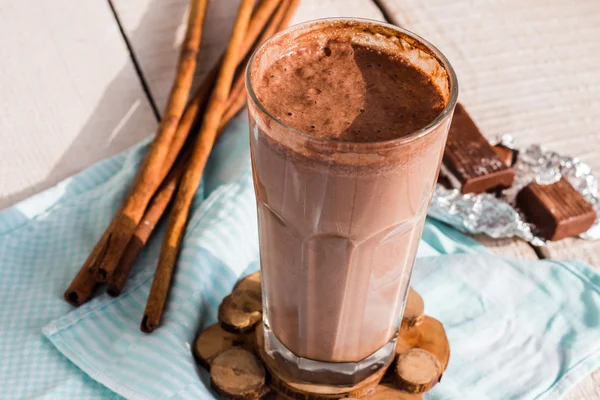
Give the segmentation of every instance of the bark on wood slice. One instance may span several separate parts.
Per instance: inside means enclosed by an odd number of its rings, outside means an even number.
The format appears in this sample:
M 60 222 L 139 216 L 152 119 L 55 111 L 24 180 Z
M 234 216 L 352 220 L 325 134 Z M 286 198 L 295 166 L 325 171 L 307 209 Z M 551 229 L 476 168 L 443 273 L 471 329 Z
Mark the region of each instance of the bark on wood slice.
M 439 360 L 442 367 L 442 374 L 447 367 L 450 356 L 450 347 L 443 325 L 437 320 L 429 316 L 425 316 L 421 324 L 408 329 L 400 329 L 400 332 L 396 347 L 396 353 L 401 354 L 413 348 L 419 348 L 427 351 L 431 353 Z
M 393 376 L 394 382 L 398 388 L 410 393 L 423 393 L 429 390 L 438 382 L 441 371 L 441 364 L 436 356 L 425 350 L 417 348 L 414 348 L 399 355 L 395 363 L 395 370 Z
M 219 322 L 223 328 L 231 332 L 238 333 L 243 333 L 252 330 L 257 323 L 262 319 L 262 304 L 261 293 L 251 290 L 242 289 L 238 287 L 229 295 L 223 299 L 218 311 L 218 318 Z
M 256 356 L 246 350 L 239 348 L 234 348 L 221 353 L 215 358 L 212 364 L 210 372 L 211 387 L 219 394 L 226 399 L 243 400 L 250 400 L 261 399 L 268 391 L 266 384 L 266 373 L 263 366 Z
M 382 368 L 364 380 L 353 386 L 344 387 L 332 385 L 323 385 L 313 384 L 298 380 L 278 367 L 271 358 L 266 353 L 264 348 L 263 325 L 261 322 L 257 327 L 255 333 L 256 351 L 262 361 L 270 374 L 269 387 L 281 398 L 291 400 L 326 400 L 352 397 L 361 398 L 374 392 L 377 386 L 385 374 L 388 368 Z
M 406 305 L 404 311 L 402 322 L 402 328 L 406 329 L 417 325 L 421 323 L 424 317 L 424 302 L 421 296 L 413 289 L 409 288 Z
M 250 347 L 248 342 L 253 341 L 253 334 L 247 334 L 232 333 L 224 330 L 219 324 L 213 324 L 199 334 L 194 343 L 193 351 L 196 358 L 200 365 L 209 370 L 212 363 L 215 358 L 224 351 L 229 350 L 235 347 Z

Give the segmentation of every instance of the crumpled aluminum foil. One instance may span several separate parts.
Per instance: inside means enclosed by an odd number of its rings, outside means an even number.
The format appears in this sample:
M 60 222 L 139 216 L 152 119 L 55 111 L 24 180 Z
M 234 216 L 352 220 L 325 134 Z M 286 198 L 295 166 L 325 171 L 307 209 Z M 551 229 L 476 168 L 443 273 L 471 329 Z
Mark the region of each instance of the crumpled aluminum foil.
M 593 206 L 600 217 L 600 200 L 598 190 L 598 180 L 589 166 L 576 158 L 562 156 L 554 152 L 545 150 L 541 145 L 532 145 L 518 151 L 517 161 L 513 167 L 515 171 L 515 182 L 511 188 L 503 191 L 499 197 L 487 193 L 479 194 L 461 194 L 457 189 L 448 189 L 439 184 L 436 186 L 428 215 L 449 224 L 457 229 L 470 234 L 484 233 L 493 238 L 519 237 L 536 246 L 544 245 L 545 241 L 537 235 L 535 226 L 526 222 L 515 206 L 516 195 L 524 187 L 534 180 L 540 184 L 551 184 L 565 177 Z M 600 218 L 598 218 L 591 229 L 579 236 L 587 240 L 600 239 Z M 516 151 L 513 138 L 509 135 L 504 135 L 497 142 Z

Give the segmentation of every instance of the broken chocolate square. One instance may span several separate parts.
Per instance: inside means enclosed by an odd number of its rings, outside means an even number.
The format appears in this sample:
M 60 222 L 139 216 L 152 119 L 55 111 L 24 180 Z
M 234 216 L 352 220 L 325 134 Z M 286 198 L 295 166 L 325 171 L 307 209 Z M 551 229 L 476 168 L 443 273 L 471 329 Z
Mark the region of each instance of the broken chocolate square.
M 544 238 L 554 241 L 584 233 L 592 226 L 597 216 L 593 207 L 564 177 L 552 184 L 544 185 L 533 182 L 521 190 L 517 196 L 517 206 L 524 214 L 527 221 L 535 225 Z
M 480 193 L 510 187 L 514 180 L 514 170 L 506 165 L 498 156 L 491 145 L 482 134 L 462 105 L 458 104 L 455 110 L 444 153 L 442 169 L 441 173 L 450 179 L 454 188 L 460 189 L 462 193 Z

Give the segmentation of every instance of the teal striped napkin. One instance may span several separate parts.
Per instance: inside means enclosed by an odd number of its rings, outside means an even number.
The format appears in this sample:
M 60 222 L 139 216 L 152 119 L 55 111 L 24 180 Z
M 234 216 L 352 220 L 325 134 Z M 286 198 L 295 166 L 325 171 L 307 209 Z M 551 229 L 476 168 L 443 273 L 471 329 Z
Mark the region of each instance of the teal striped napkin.
M 146 143 L 98 164 L 43 193 L 0 213 L 0 398 L 5 399 L 100 399 L 124 397 L 134 399 L 214 399 L 205 373 L 194 365 L 190 347 L 197 329 L 215 321 L 217 305 L 241 274 L 258 269 L 255 207 L 251 179 L 245 118 L 239 117 L 218 144 L 210 160 L 201 189 L 197 193 L 162 326 L 150 336 L 138 331 L 156 262 L 164 223 L 141 255 L 124 293 L 114 300 L 100 292 L 92 301 L 75 310 L 63 301 L 61 295 L 119 205 L 144 152 Z M 413 283 L 426 300 L 426 312 L 444 321 L 452 348 L 451 363 L 442 383 L 425 397 L 432 399 L 558 399 L 570 386 L 600 365 L 599 311 L 600 307 L 600 277 L 587 266 L 576 262 L 518 261 L 491 256 L 484 248 L 439 222 L 427 221 Z

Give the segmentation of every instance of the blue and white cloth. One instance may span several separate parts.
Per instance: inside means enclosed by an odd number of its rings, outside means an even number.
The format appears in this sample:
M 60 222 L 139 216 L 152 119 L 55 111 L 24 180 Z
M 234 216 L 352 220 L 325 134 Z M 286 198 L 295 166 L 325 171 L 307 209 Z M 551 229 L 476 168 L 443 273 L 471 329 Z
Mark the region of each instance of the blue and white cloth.
M 93 300 L 76 310 L 63 301 L 62 294 L 117 209 L 145 151 L 146 142 L 112 159 L 103 161 L 47 191 L 0 213 L 0 399 L 107 399 L 124 397 L 134 399 L 215 399 L 204 372 L 194 364 L 190 346 L 198 329 L 216 321 L 216 307 L 240 275 L 258 268 L 257 228 L 245 121 L 243 116 L 234 122 L 212 153 L 202 185 L 195 199 L 162 326 L 151 335 L 140 333 L 139 324 L 154 273 L 164 222 L 140 256 L 124 293 L 116 299 L 99 292 Z M 444 322 L 451 345 L 451 362 L 441 384 L 425 397 L 429 399 L 558 399 L 575 383 L 600 366 L 600 276 L 589 267 L 577 262 L 529 261 L 505 259 L 488 254 L 484 248 L 439 222 L 427 221 L 412 284 L 425 298 L 426 312 Z

